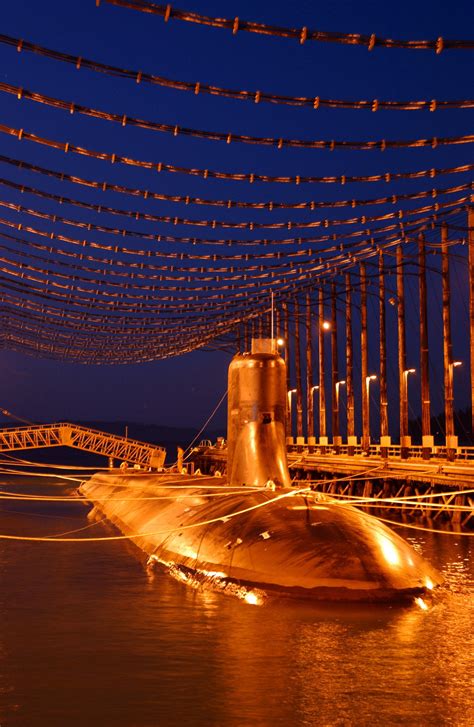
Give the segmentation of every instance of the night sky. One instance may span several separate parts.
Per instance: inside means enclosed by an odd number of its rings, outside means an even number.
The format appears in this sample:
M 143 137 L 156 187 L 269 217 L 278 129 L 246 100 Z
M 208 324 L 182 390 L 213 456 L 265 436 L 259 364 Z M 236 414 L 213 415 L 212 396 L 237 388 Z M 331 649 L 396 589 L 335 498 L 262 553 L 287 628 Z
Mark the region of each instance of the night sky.
M 342 99 L 461 99 L 473 97 L 473 51 L 441 52 L 374 49 L 308 42 L 302 46 L 295 41 L 216 29 L 155 17 L 89 0 L 17 0 L 2 7 L 2 32 L 58 50 L 130 69 L 237 89 Z M 0 45 L 1 80 L 30 90 L 110 111 L 196 128 L 260 135 L 329 139 L 395 139 L 472 134 L 473 111 L 391 111 L 312 110 L 204 96 L 142 84 L 73 67 Z M 1 390 L 0 406 L 31 421 L 84 420 L 118 420 L 177 426 L 200 426 L 225 391 L 229 354 L 221 351 L 198 351 L 175 358 L 143 364 L 107 366 L 81 365 L 35 358 L 3 349 L 0 353 Z M 380 152 L 277 149 L 170 136 L 74 115 L 0 94 L 0 123 L 92 148 L 202 168 L 293 174 L 365 174 L 448 166 L 473 163 L 472 145 Z M 472 38 L 473 2 L 352 2 L 327 3 L 235 0 L 183 2 L 183 8 L 211 15 L 242 18 L 275 24 L 403 38 Z M 332 185 L 269 185 L 207 180 L 122 167 L 47 149 L 0 134 L 0 154 L 86 177 L 177 194 L 249 200 L 335 199 L 356 196 L 375 197 L 390 192 L 382 185 L 351 185 L 350 190 Z M 93 202 L 125 207 L 131 202 L 122 196 L 69 186 L 0 164 L 1 177 Z M 140 201 L 141 209 L 157 213 L 226 219 L 226 211 L 182 207 L 172 203 Z M 455 356 L 467 355 L 465 301 L 454 301 Z M 55 204 L 0 188 L 0 199 L 56 212 Z M 467 402 L 467 367 L 457 378 L 456 402 L 459 407 Z M 405 192 L 427 189 L 427 180 L 401 182 L 389 191 Z M 232 210 L 228 219 L 267 219 L 264 211 Z M 437 180 L 438 187 L 468 182 L 473 176 L 461 174 Z M 225 426 L 225 406 L 215 420 L 215 427 Z M 2 210 L 2 216 L 18 222 L 22 216 Z M 310 219 L 310 212 L 292 213 L 293 218 Z M 273 213 L 276 220 L 288 219 L 288 212 Z M 172 228 L 171 233 L 188 234 L 190 229 Z M 88 219 L 88 211 L 80 211 L 81 219 Z M 442 401 L 434 395 L 435 407 Z

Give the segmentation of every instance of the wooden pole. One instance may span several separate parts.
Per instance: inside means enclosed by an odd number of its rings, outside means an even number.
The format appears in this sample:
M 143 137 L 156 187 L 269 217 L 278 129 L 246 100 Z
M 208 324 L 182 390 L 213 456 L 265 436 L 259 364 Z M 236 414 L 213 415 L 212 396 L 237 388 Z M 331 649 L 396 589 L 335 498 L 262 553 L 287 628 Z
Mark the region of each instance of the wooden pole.
M 331 371 L 332 405 L 332 429 L 333 443 L 337 445 L 339 436 L 339 405 L 337 387 L 337 383 L 339 379 L 338 360 L 337 314 L 336 303 L 336 286 L 334 280 L 331 284 Z
M 425 437 L 431 437 L 431 417 L 430 396 L 429 373 L 429 351 L 428 328 L 427 295 L 426 264 L 426 252 L 424 235 L 420 234 L 418 239 L 419 263 L 419 291 L 420 313 L 420 364 L 421 386 L 422 428 L 423 445 L 425 448 L 426 442 Z
M 380 433 L 381 437 L 389 437 L 388 412 L 387 383 L 387 361 L 386 338 L 386 319 L 385 296 L 385 273 L 383 252 L 380 250 L 379 259 L 379 316 L 380 372 Z
M 320 437 L 326 437 L 326 409 L 325 386 L 325 344 L 323 322 L 324 324 L 324 312 L 323 289 L 320 285 L 318 292 L 319 321 L 318 322 L 318 336 L 319 378 L 319 433 Z
M 249 349 L 249 322 L 245 320 L 244 327 L 244 350 L 247 352 Z
M 362 449 L 368 450 L 370 443 L 369 399 L 368 366 L 368 349 L 367 326 L 367 287 L 366 268 L 365 263 L 360 262 L 360 294 L 361 316 L 361 373 L 362 395 Z
M 296 402 L 297 424 L 297 437 L 303 437 L 303 410 L 302 387 L 301 361 L 300 340 L 300 309 L 298 297 L 296 297 L 294 311 L 295 309 L 295 365 L 296 387 Z
M 354 394 L 353 375 L 353 344 L 352 321 L 352 297 L 351 278 L 348 272 L 345 276 L 346 298 L 346 306 L 345 310 L 346 318 L 346 382 L 347 406 L 347 433 L 348 439 L 355 436 Z
M 443 350 L 444 372 L 445 406 L 445 429 L 447 442 L 446 443 L 448 450 L 451 449 L 449 438 L 454 437 L 453 394 L 453 367 L 451 321 L 450 298 L 450 273 L 448 239 L 448 230 L 447 225 L 443 223 L 441 229 L 441 247 L 442 269 L 442 306 L 443 328 Z
M 474 439 L 474 207 L 470 207 L 468 211 L 468 241 L 469 263 L 469 309 L 470 331 L 470 369 L 471 391 L 471 434 Z
M 405 308 L 404 273 L 403 268 L 404 262 L 402 246 L 398 245 L 396 251 L 396 274 L 397 288 L 398 354 L 399 394 L 400 442 L 402 457 L 406 457 L 407 453 L 408 421 L 408 396 L 407 385 L 408 375 L 406 372 L 406 341 Z
M 306 375 L 307 429 L 307 437 L 314 437 L 314 400 L 312 388 L 313 384 L 313 370 L 312 347 L 311 309 L 311 294 L 308 292 L 306 296 L 305 334 L 306 346 Z
M 282 304 L 284 336 L 284 348 L 286 367 L 286 386 L 287 392 L 291 389 L 291 375 L 290 352 L 289 322 L 289 316 L 288 305 L 286 302 Z M 287 398 L 287 415 L 286 419 L 287 423 L 287 436 L 291 437 L 292 425 L 289 414 L 288 397 Z

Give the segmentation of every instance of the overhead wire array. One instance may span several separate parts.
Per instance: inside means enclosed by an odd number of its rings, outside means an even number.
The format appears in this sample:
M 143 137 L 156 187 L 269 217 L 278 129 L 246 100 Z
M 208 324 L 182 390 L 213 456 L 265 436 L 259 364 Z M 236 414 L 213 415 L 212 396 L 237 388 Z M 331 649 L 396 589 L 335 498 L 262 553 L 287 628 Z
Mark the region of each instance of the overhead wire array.
M 186 136 L 214 141 L 220 141 L 228 144 L 239 143 L 274 147 L 279 150 L 285 148 L 340 150 L 377 150 L 382 151 L 393 149 L 416 148 L 446 146 L 474 143 L 474 134 L 470 134 L 451 137 L 440 137 L 388 140 L 384 139 L 374 140 L 320 140 L 266 136 L 244 135 L 232 131 L 220 132 L 186 127 L 178 124 L 168 124 L 142 119 L 122 113 L 113 113 L 30 91 L 22 87 L 0 82 L 0 93 L 14 96 L 19 100 L 28 100 L 70 113 L 83 115 L 119 124 L 123 127 L 132 126 L 148 130 L 172 135 L 173 137 Z
M 146 83 L 176 90 L 189 91 L 195 95 L 203 94 L 248 101 L 255 103 L 265 102 L 296 107 L 307 107 L 316 110 L 320 108 L 367 110 L 374 112 L 381 110 L 426 110 L 433 112 L 440 110 L 474 108 L 474 99 L 452 100 L 429 99 L 404 101 L 376 99 L 368 100 L 328 99 L 318 96 L 306 97 L 275 94 L 258 90 L 254 91 L 229 89 L 197 81 L 193 82 L 179 81 L 137 70 L 126 69 L 54 50 L 11 36 L 0 34 L 0 43 L 15 48 L 19 52 L 28 52 L 72 65 L 78 70 L 85 69 L 115 77 L 128 78 L 139 84 Z
M 16 178 L 1 177 L 0 258 L 0 309 L 4 322 L 1 333 L 4 344 L 42 356 L 59 357 L 89 363 L 121 363 L 167 357 L 230 339 L 242 322 L 267 314 L 271 291 L 280 303 L 390 249 L 465 213 L 472 200 L 474 164 L 438 164 L 405 171 L 390 166 L 394 153 L 422 149 L 431 154 L 474 142 L 474 134 L 443 134 L 391 139 L 362 140 L 295 137 L 274 131 L 267 135 L 203 129 L 196 126 L 148 120 L 124 107 L 113 111 L 29 90 L 24 85 L 0 82 L 0 92 L 22 102 L 22 127 L 1 123 L 0 132 L 6 143 L 17 138 L 27 158 L 1 154 L 0 163 L 9 167 Z M 0 46 L 16 48 L 18 60 L 27 52 L 35 63 L 67 64 L 76 71 L 100 73 L 110 79 L 128 79 L 140 84 L 223 98 L 301 107 L 377 111 L 426 110 L 431 120 L 441 110 L 467 113 L 474 105 L 474 99 L 445 100 L 436 98 L 408 101 L 392 99 L 351 100 L 231 89 L 197 81 L 184 81 L 85 58 L 82 54 L 64 53 L 16 36 L 1 34 Z M 129 127 L 176 137 L 178 146 L 182 137 L 224 142 L 225 148 L 236 143 L 277 149 L 282 168 L 270 174 L 257 161 L 253 171 L 226 170 L 153 159 L 154 151 L 139 159 L 134 153 L 98 150 L 74 141 L 63 141 L 66 122 L 57 112 L 113 122 L 123 128 L 127 145 Z M 336 33 L 211 17 L 149 2 L 110 0 L 112 4 L 194 24 L 282 37 L 368 47 L 445 50 L 474 48 L 472 41 L 453 40 L 399 41 L 369 35 Z M 122 167 L 124 174 L 160 174 L 160 185 L 168 174 L 188 177 L 189 183 L 280 185 L 284 198 L 242 199 L 240 193 L 202 196 L 188 188 L 174 193 L 156 188 L 157 182 L 138 185 L 83 176 L 81 162 L 108 163 L 109 174 Z M 343 173 L 308 175 L 306 158 L 299 173 L 287 174 L 285 154 L 297 149 L 340 155 L 349 150 L 387 151 L 386 171 L 353 173 L 352 160 Z M 76 185 L 93 194 L 118 193 L 135 198 L 133 210 L 77 197 L 23 182 L 25 174 L 39 174 L 47 184 Z M 144 206 L 153 203 L 220 207 L 224 219 L 164 213 Z M 54 138 L 32 131 L 31 101 L 54 114 Z M 291 187 L 306 184 L 329 184 L 334 199 L 291 199 Z M 391 194 L 340 196 L 343 185 L 364 183 L 390 185 Z M 38 164 L 25 142 L 32 143 L 39 154 L 60 151 L 66 155 L 60 170 Z M 204 235 L 169 234 L 168 226 L 206 228 Z M 127 217 L 127 224 L 121 227 L 96 220 L 98 215 Z M 17 195 L 39 198 L 48 209 L 41 209 L 32 203 L 20 204 L 10 197 Z M 268 217 L 246 220 L 229 214 L 248 208 Z M 451 173 L 462 177 L 455 185 L 440 184 L 432 180 Z M 274 218 L 282 210 L 296 210 L 306 218 Z M 391 187 L 408 181 L 431 184 L 411 189 Z M 81 231 L 81 239 L 62 232 L 70 226 Z M 355 210 L 352 215 L 334 216 L 339 207 Z M 373 205 L 384 207 L 379 215 L 365 209 Z M 29 225 L 28 218 L 39 219 L 41 227 Z M 259 230 L 272 230 L 271 236 L 255 235 Z M 318 230 L 318 235 L 301 235 L 303 230 Z M 62 211 L 74 207 L 83 216 Z M 463 243 L 465 236 L 461 232 L 454 240 Z M 226 230 L 226 236 L 218 236 L 213 230 Z
M 176 8 L 171 4 L 158 4 L 145 0 L 103 0 L 108 4 L 138 10 L 142 12 L 164 17 L 165 23 L 172 19 L 223 29 L 231 30 L 234 35 L 241 31 L 262 35 L 268 35 L 283 38 L 295 39 L 302 45 L 307 41 L 317 41 L 366 46 L 370 52 L 376 47 L 413 49 L 420 50 L 433 50 L 438 54 L 444 50 L 453 49 L 474 49 L 474 40 L 446 40 L 441 36 L 434 40 L 404 40 L 390 39 L 370 34 L 330 32 L 312 29 L 307 27 L 297 28 L 285 27 L 245 20 L 238 17 L 228 19 L 209 16 Z M 96 6 L 100 5 L 101 0 L 96 0 Z

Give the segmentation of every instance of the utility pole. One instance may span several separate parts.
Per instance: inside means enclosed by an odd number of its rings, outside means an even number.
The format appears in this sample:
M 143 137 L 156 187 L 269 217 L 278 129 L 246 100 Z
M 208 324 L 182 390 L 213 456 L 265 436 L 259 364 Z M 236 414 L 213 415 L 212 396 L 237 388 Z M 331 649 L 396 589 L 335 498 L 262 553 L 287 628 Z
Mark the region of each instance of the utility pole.
M 370 431 L 369 408 L 369 386 L 367 385 L 368 377 L 368 349 L 367 326 L 367 286 L 366 267 L 364 262 L 360 262 L 360 294 L 361 316 L 361 372 L 362 394 L 362 440 L 361 444 L 364 451 L 368 451 L 370 446 Z
M 400 445 L 402 458 L 407 458 L 409 449 L 411 445 L 411 441 L 408 435 L 408 399 L 406 365 L 406 337 L 405 314 L 404 269 L 403 268 L 404 262 L 402 246 L 398 245 L 396 251 L 396 255 L 397 307 L 398 335 L 398 363 L 399 385 L 399 408 L 400 430 Z
M 353 454 L 357 441 L 355 434 L 354 395 L 353 372 L 353 344 L 352 321 L 352 298 L 351 277 L 349 273 L 345 273 L 345 291 L 346 295 L 345 306 L 345 314 L 346 320 L 345 324 L 346 334 L 346 384 L 347 406 L 347 436 L 348 450 L 349 454 Z
M 470 371 L 471 393 L 471 433 L 474 441 L 474 206 L 468 208 L 468 242 L 469 264 L 469 310 L 470 332 Z
M 338 358 L 337 314 L 336 301 L 336 285 L 334 280 L 331 284 L 331 378 L 332 400 L 332 430 L 333 444 L 338 452 L 341 442 L 340 438 L 339 415 L 339 398 L 337 390 L 337 383 L 339 379 Z
M 326 420 L 325 378 L 325 351 L 324 328 L 324 312 L 323 289 L 320 285 L 318 292 L 318 312 L 319 316 L 318 327 L 318 347 L 319 369 L 319 443 L 323 449 L 327 445 Z
M 312 346 L 311 308 L 311 295 L 308 291 L 306 295 L 305 328 L 306 354 L 306 391 L 307 413 L 307 436 L 309 446 L 314 446 L 314 408 L 312 387 L 313 385 L 313 369 Z
M 296 398 L 297 420 L 297 437 L 303 437 L 303 412 L 302 389 L 301 361 L 300 340 L 300 309 L 298 297 L 296 297 L 294 306 L 295 316 L 295 367 L 296 387 L 297 391 Z
M 384 258 L 382 249 L 379 254 L 379 327 L 380 361 L 380 440 L 382 456 L 388 456 L 388 448 L 391 444 L 391 439 L 389 435 L 388 414 L 387 379 L 387 360 L 386 337 L 386 319 L 385 296 L 385 277 Z
M 284 335 L 284 348 L 286 368 L 286 390 L 289 391 L 291 386 L 290 365 L 290 349 L 289 326 L 289 314 L 287 301 L 282 304 Z M 288 404 L 287 409 L 286 423 L 287 421 L 287 437 L 291 437 L 291 424 L 289 406 Z
M 427 296 L 426 263 L 426 256 L 425 239 L 422 232 L 418 239 L 419 281 L 420 323 L 420 364 L 421 386 L 422 430 L 422 454 L 424 459 L 429 459 L 433 450 L 434 442 L 431 432 L 431 417 L 430 396 L 429 373 L 429 350 L 428 327 Z
M 445 424 L 446 444 L 448 459 L 453 459 L 457 444 L 454 429 L 453 398 L 453 363 L 450 302 L 450 272 L 448 240 L 448 229 L 446 223 L 443 223 L 441 229 L 441 251 L 442 273 L 442 303 L 443 337 L 444 382 L 445 400 Z

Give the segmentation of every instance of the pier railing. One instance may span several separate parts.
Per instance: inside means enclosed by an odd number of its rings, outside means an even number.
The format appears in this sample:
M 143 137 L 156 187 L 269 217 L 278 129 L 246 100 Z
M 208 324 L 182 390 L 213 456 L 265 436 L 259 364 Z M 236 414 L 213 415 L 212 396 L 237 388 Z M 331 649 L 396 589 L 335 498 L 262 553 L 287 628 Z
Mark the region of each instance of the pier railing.
M 474 446 L 459 446 L 452 450 L 443 445 L 427 448 L 420 445 L 413 445 L 407 448 L 395 444 L 385 447 L 379 444 L 372 444 L 368 447 L 364 447 L 360 444 L 356 445 L 341 444 L 337 445 L 330 443 L 326 445 L 315 444 L 308 444 L 307 440 L 297 443 L 288 443 L 287 447 L 288 453 L 300 453 L 304 451 L 320 454 L 338 454 L 350 456 L 369 456 L 410 459 L 415 458 L 425 459 L 436 458 L 455 460 L 474 460 Z

